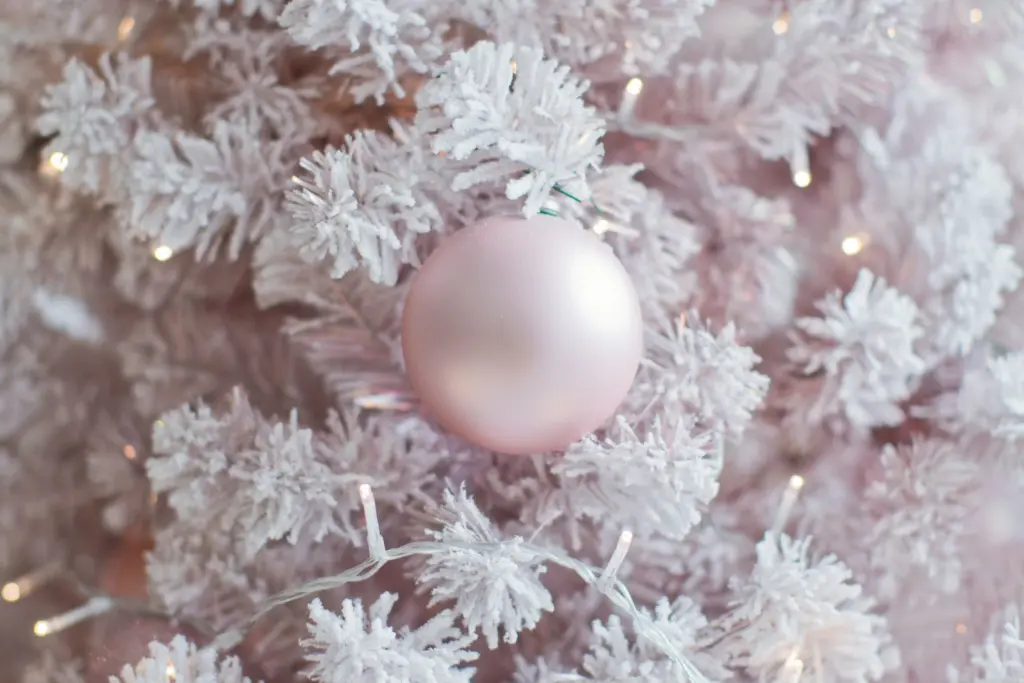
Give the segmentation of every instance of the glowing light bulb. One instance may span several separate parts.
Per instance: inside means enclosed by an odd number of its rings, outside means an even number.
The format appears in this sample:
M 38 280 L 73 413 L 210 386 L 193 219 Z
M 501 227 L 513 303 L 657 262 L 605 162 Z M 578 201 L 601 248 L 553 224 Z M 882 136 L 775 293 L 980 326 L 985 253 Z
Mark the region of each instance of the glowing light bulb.
M 166 670 L 166 677 L 171 681 L 175 680 L 176 676 L 176 670 L 173 663 L 168 663 Z
M 153 257 L 157 260 L 162 262 L 170 259 L 174 254 L 173 250 L 168 245 L 162 245 L 155 248 L 153 252 Z
M 972 8 L 969 13 L 969 21 L 973 24 L 978 24 L 982 21 L 984 16 L 983 11 L 979 8 Z
M 125 17 L 120 23 L 117 30 L 118 39 L 123 42 L 129 37 L 135 26 L 136 23 L 133 17 Z
M 801 475 L 795 474 L 790 477 L 787 487 L 783 491 L 779 506 L 776 512 L 775 518 L 770 529 L 776 533 L 781 533 L 788 521 L 793 508 L 805 483 L 804 479 Z
M 789 683 L 799 683 L 802 679 L 805 666 L 803 661 L 795 655 L 791 655 L 784 664 L 781 671 L 780 682 Z
M 21 598 L 22 594 L 20 586 L 17 583 L 11 582 L 5 584 L 0 591 L 0 596 L 4 601 L 13 603 L 17 601 Z
M 632 77 L 627 83 L 624 89 L 624 93 L 619 108 L 619 117 L 624 120 L 631 119 L 640 94 L 644 88 L 644 84 L 643 80 L 637 77 Z
M 961 635 L 966 634 L 967 630 L 966 624 L 962 623 L 957 623 L 956 628 L 955 626 L 956 633 Z
M 358 490 L 363 509 L 370 557 L 378 561 L 387 556 L 387 552 L 383 537 L 380 530 L 374 496 L 371 487 L 364 483 L 359 485 Z
M 811 184 L 812 178 L 811 173 L 807 170 L 799 170 L 794 172 L 792 178 L 794 185 L 801 189 L 806 188 Z
M 841 244 L 841 248 L 844 254 L 851 256 L 858 254 L 866 247 L 866 239 L 860 235 L 852 235 L 844 238 Z
M 52 168 L 59 172 L 63 172 L 68 167 L 69 159 L 63 152 L 54 152 L 49 158 L 49 163 Z
M 108 612 L 114 608 L 115 603 L 111 598 L 104 596 L 95 596 L 79 607 L 49 619 L 36 622 L 33 629 L 36 636 L 41 637 L 61 632 L 84 621 Z
M 126 444 L 123 449 L 123 453 L 126 459 L 134 461 L 137 457 L 137 452 L 134 446 L 130 444 Z
M 772 29 L 775 34 L 781 36 L 788 32 L 790 24 L 789 14 L 787 10 L 775 20 L 772 25 Z
M 60 562 L 53 562 L 40 567 L 20 577 L 6 583 L 0 588 L 0 599 L 13 603 L 26 597 L 39 587 L 50 581 L 61 573 L 63 566 Z
M 367 484 L 364 483 L 359 485 L 358 490 L 360 496 L 361 502 L 365 505 L 373 504 L 374 500 L 375 500 L 372 492 L 372 488 Z
M 891 26 L 886 29 L 886 35 L 891 39 L 895 39 L 898 33 L 896 27 Z
M 599 235 L 603 235 L 610 231 L 613 226 L 611 222 L 607 220 L 602 218 L 597 220 L 593 226 L 592 230 Z

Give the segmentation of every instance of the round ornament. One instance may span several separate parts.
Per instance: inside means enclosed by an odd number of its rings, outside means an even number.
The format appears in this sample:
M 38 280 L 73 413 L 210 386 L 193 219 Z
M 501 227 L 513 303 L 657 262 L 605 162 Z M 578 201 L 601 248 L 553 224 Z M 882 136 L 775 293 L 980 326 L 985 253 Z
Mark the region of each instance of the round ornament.
M 597 428 L 613 414 L 631 386 L 643 352 L 643 332 L 639 301 L 630 277 L 609 246 L 592 233 L 562 219 L 541 215 L 531 218 L 492 217 L 456 233 L 432 253 L 414 279 L 406 301 L 402 323 L 402 346 L 407 372 L 425 413 L 447 430 L 472 443 L 500 453 L 522 455 L 561 449 Z

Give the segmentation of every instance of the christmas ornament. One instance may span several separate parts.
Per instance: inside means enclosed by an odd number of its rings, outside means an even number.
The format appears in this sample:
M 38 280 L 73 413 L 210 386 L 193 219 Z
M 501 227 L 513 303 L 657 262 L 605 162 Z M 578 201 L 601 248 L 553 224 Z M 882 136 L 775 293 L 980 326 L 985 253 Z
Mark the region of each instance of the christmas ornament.
M 642 323 L 638 298 L 629 276 L 612 251 L 596 235 L 562 219 L 541 215 L 531 218 L 491 218 L 456 233 L 431 255 L 413 281 L 405 306 L 402 324 L 405 367 L 425 412 L 447 430 L 479 446 L 507 454 L 527 454 L 561 449 L 600 426 L 616 409 L 632 384 L 642 353 Z

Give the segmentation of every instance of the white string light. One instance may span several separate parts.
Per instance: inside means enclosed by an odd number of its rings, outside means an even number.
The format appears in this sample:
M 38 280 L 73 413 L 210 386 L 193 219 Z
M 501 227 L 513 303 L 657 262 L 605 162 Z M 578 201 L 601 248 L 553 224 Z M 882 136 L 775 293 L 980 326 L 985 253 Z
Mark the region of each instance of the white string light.
M 793 508 L 804 485 L 805 481 L 803 477 L 799 475 L 793 475 L 790 479 L 787 487 L 784 492 L 773 523 L 771 529 L 776 534 L 781 532 L 788 521 Z
M 790 158 L 790 165 L 793 183 L 799 188 L 806 188 L 811 184 L 812 178 L 809 165 L 809 159 L 807 145 L 797 141 Z
M 55 152 L 51 154 L 43 168 L 44 174 L 52 175 L 60 173 L 66 170 L 69 164 L 69 159 L 67 155 L 61 152 Z
M 805 667 L 804 663 L 799 657 L 799 650 L 794 650 L 783 664 L 778 679 L 779 683 L 800 683 Z
M 243 641 L 246 634 L 256 623 L 279 607 L 315 594 L 368 579 L 389 562 L 409 557 L 450 553 L 454 549 L 462 549 L 478 552 L 492 551 L 502 545 L 503 541 L 464 543 L 455 541 L 437 542 L 413 542 L 388 550 L 383 548 L 371 486 L 361 483 L 359 493 L 363 506 L 371 552 L 371 558 L 336 575 L 313 580 L 302 586 L 281 593 L 266 600 L 258 611 L 247 619 L 243 625 L 219 634 L 208 647 L 215 651 L 222 652 L 233 648 Z M 610 602 L 632 618 L 639 637 L 643 638 L 662 651 L 683 669 L 690 683 L 711 683 L 691 661 L 687 651 L 657 624 L 637 607 L 628 589 L 614 574 L 619 568 L 632 541 L 632 532 L 623 530 L 609 564 L 600 571 L 588 564 L 554 550 L 522 542 L 517 546 L 533 553 L 538 560 L 566 568 L 592 585 L 598 585 L 605 578 L 609 586 L 603 593 Z M 374 543 L 379 543 L 378 556 L 374 557 Z
M 119 41 L 123 42 L 126 41 L 132 32 L 136 24 L 135 19 L 129 16 L 122 19 L 118 27 L 117 32 Z
M 869 242 L 867 235 L 861 234 L 846 236 L 842 241 L 841 248 L 844 254 L 848 256 L 853 256 L 862 252 Z
M 376 560 L 386 559 L 387 552 L 384 540 L 380 530 L 375 501 L 371 487 L 365 483 L 359 485 L 359 493 L 365 517 L 370 557 Z
M 590 229 L 597 235 L 602 236 L 611 233 L 618 234 L 628 238 L 634 238 L 639 236 L 640 232 L 634 228 L 603 218 L 598 218 L 593 224 Z
M 772 29 L 776 36 L 781 36 L 788 32 L 790 25 L 790 16 L 788 10 L 784 10 L 782 14 L 773 22 Z
M 173 249 L 169 246 L 165 245 L 159 245 L 153 251 L 153 257 L 158 261 L 164 262 L 173 257 L 174 253 Z
M 597 582 L 598 589 L 605 594 L 611 588 L 612 584 L 616 577 L 617 573 L 624 561 L 633 539 L 633 533 L 629 530 L 624 530 L 620 535 L 615 548 L 609 561 L 602 572 Z
M 806 151 L 801 145 L 802 152 L 798 152 L 791 161 L 792 181 L 796 187 L 803 189 L 809 187 L 812 181 L 812 175 L 810 171 Z
M 353 400 L 358 407 L 370 410 L 393 410 L 402 411 L 411 409 L 414 405 L 403 395 L 398 393 L 380 392 L 382 393 L 367 394 L 355 397 Z
M 81 606 L 65 613 L 45 620 L 37 621 L 34 626 L 35 636 L 42 637 L 58 633 L 86 620 L 103 614 L 112 610 L 115 604 L 111 598 L 104 596 L 96 596 Z
M 58 576 L 64 568 L 62 563 L 54 562 L 39 568 L 3 585 L 0 589 L 0 598 L 6 602 L 13 603 L 29 595 L 35 590 Z
M 619 109 L 619 117 L 623 120 L 631 119 L 640 95 L 644 87 L 644 83 L 642 79 L 635 77 L 627 81 Z
M 0 590 L 0 598 L 7 602 L 15 602 L 21 598 L 23 594 L 21 586 L 16 582 L 8 582 Z
M 381 534 L 372 488 L 367 484 L 360 484 L 358 490 L 363 509 L 371 558 L 339 574 L 318 579 L 268 598 L 256 613 L 249 617 L 244 624 L 216 636 L 208 647 L 215 652 L 222 652 L 238 645 L 255 624 L 279 607 L 320 592 L 369 579 L 391 561 L 416 556 L 443 554 L 459 548 L 476 552 L 494 551 L 506 541 L 463 543 L 452 541 L 442 543 L 429 541 L 409 543 L 388 551 Z M 711 683 L 690 660 L 687 649 L 680 646 L 673 638 L 636 606 L 627 588 L 616 576 L 633 540 L 633 532 L 624 529 L 608 563 L 602 570 L 551 549 L 520 542 L 518 547 L 529 550 L 541 561 L 566 568 L 592 585 L 599 586 L 609 601 L 633 619 L 638 635 L 662 651 L 684 670 L 690 683 Z M 107 596 L 95 596 L 81 606 L 63 614 L 35 622 L 34 634 L 40 638 L 58 633 L 75 625 L 118 608 L 118 602 Z M 172 664 L 167 667 L 168 681 L 174 680 L 176 673 Z
M 979 8 L 972 8 L 969 12 L 968 16 L 970 23 L 975 25 L 980 24 L 984 17 L 983 11 Z

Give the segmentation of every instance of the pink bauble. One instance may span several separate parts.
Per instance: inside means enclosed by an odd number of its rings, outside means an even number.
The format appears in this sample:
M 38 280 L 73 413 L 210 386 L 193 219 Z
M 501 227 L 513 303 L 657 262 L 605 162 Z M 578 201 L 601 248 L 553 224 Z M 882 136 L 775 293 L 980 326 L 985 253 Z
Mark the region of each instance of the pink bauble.
M 632 384 L 643 351 L 642 324 L 638 297 L 627 272 L 611 250 L 596 235 L 562 219 L 541 215 L 531 218 L 490 218 L 456 233 L 431 255 L 414 279 L 404 308 L 402 345 L 407 372 L 425 414 L 468 442 L 504 454 L 529 454 L 561 449 L 602 425 L 613 414 Z

